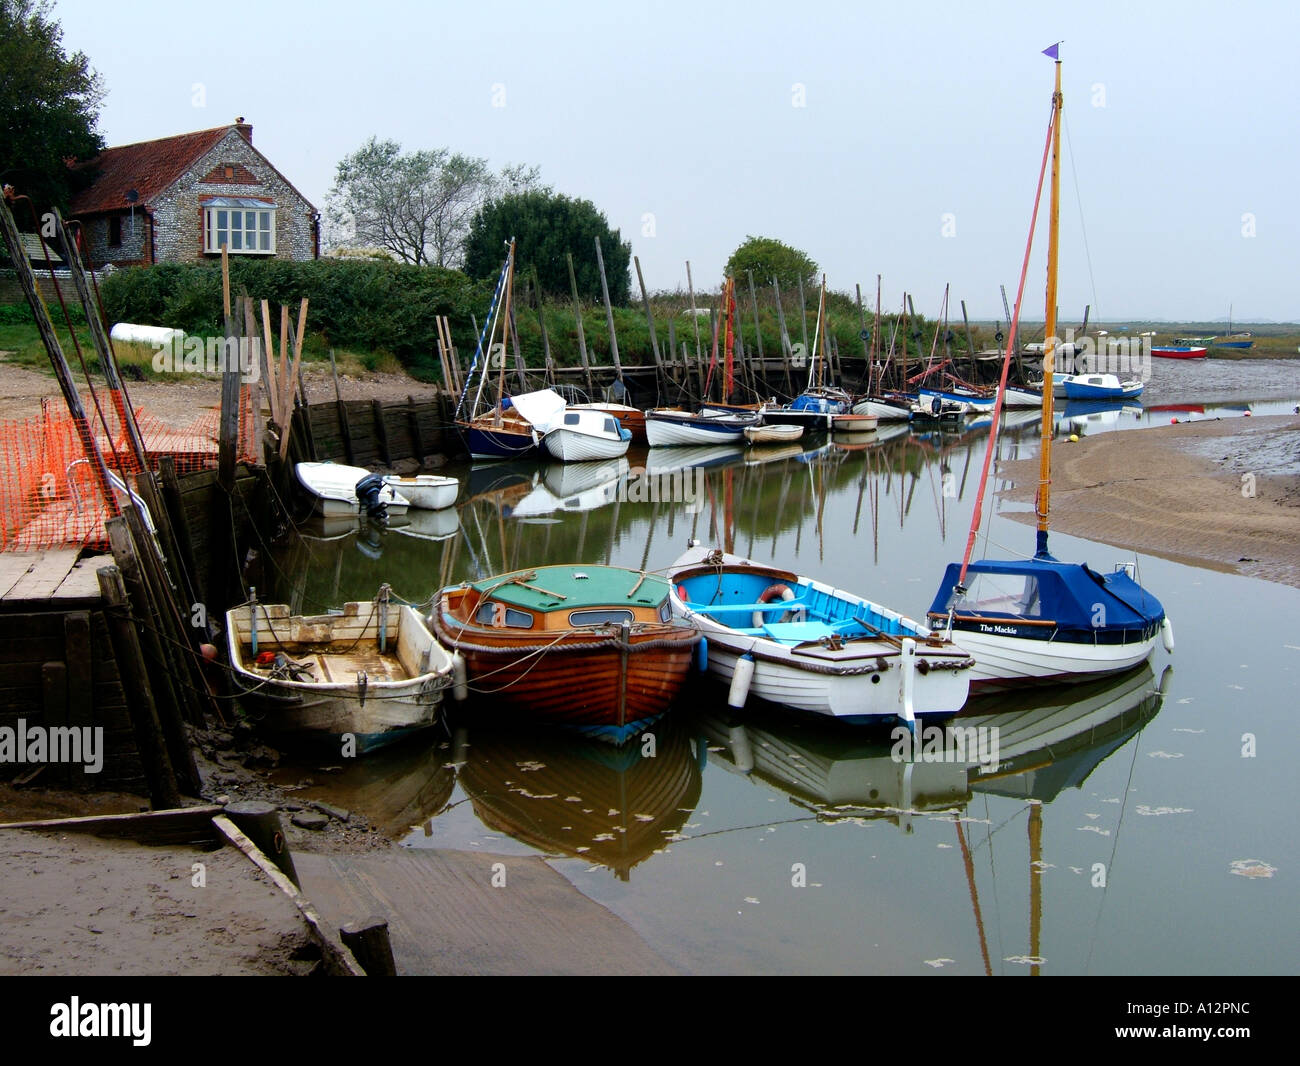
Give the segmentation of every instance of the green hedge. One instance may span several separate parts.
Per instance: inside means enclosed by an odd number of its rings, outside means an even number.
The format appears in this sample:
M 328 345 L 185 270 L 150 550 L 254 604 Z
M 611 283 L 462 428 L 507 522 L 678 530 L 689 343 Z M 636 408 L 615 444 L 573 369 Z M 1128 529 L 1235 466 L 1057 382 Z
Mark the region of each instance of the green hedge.
M 416 377 L 435 378 L 438 365 L 435 317 L 449 315 L 458 348 L 474 350 L 470 314 L 483 315 L 492 291 L 457 271 L 376 261 L 320 260 L 307 262 L 269 261 L 232 261 L 231 270 L 232 292 L 245 291 L 256 300 L 268 299 L 273 307 L 272 329 L 278 331 L 280 303 L 290 305 L 293 315 L 302 297 L 309 298 L 307 349 L 319 354 L 329 347 L 363 353 L 390 352 Z M 221 274 L 219 264 L 162 264 L 119 271 L 101 284 L 108 320 L 170 326 L 200 335 L 221 332 Z
M 433 381 L 439 378 L 435 316 L 448 315 L 463 367 L 468 365 L 477 344 L 470 316 L 482 326 L 492 294 L 493 282 L 475 282 L 458 271 L 374 261 L 252 262 L 232 261 L 232 290 L 295 308 L 302 297 L 309 298 L 307 354 L 322 355 L 329 346 L 363 355 L 391 352 L 414 377 Z M 167 264 L 118 271 L 101 285 L 110 322 L 122 321 L 179 328 L 191 333 L 212 334 L 221 330 L 221 281 L 219 264 Z M 547 303 L 543 309 L 552 358 L 559 367 L 580 364 L 575 317 L 569 303 Z M 628 366 L 651 363 L 650 329 L 638 305 L 613 310 L 621 359 Z M 659 343 L 666 357 L 669 319 L 674 320 L 679 358 L 683 340 L 694 357 L 695 336 L 684 293 L 663 293 L 651 298 Z M 517 278 L 515 309 L 520 346 L 528 366 L 544 366 L 542 335 L 527 283 Z M 828 325 L 844 355 L 862 356 L 858 312 L 851 296 L 833 293 L 828 300 Z M 608 329 L 602 304 L 583 308 L 584 335 L 593 362 L 607 366 L 611 363 Z M 765 353 L 780 352 L 777 313 L 769 291 L 758 296 Z M 787 326 L 793 343 L 802 338 L 797 299 L 783 293 Z M 753 317 L 747 294 L 741 293 L 737 304 L 747 348 L 753 347 Z M 934 324 L 922 321 L 923 341 L 910 340 L 911 359 L 921 347 L 928 354 Z M 700 319 L 701 348 L 708 359 L 710 331 L 708 317 Z M 817 314 L 814 296 L 806 313 L 810 342 Z M 881 341 L 887 348 L 893 317 L 883 320 Z M 697 293 L 698 307 L 718 299 Z M 273 311 L 273 329 L 278 330 L 279 310 Z M 954 349 L 965 351 L 963 338 L 955 340 Z

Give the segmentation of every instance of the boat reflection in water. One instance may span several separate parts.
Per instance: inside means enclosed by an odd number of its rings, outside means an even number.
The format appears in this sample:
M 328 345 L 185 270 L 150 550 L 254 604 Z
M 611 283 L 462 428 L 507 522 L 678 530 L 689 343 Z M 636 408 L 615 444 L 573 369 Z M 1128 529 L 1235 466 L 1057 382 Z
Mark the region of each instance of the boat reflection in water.
M 970 800 L 965 763 L 907 761 L 894 758 L 889 729 L 849 728 L 833 721 L 783 715 L 766 708 L 738 717 L 733 714 L 699 714 L 692 722 L 708 738 L 710 763 L 785 794 L 793 804 L 814 813 L 819 821 L 829 822 L 844 819 L 881 819 L 909 828 L 913 813 L 949 810 Z
M 540 478 L 528 494 L 513 505 L 503 505 L 502 516 L 524 519 L 562 512 L 590 511 L 614 502 L 629 473 L 628 461 L 621 457 L 614 459 L 566 463 L 552 462 L 544 467 Z
M 1159 710 L 1173 669 L 1167 667 L 1158 684 L 1148 663 L 1123 675 L 1073 686 L 978 697 L 955 719 L 926 729 L 911 759 L 897 729 L 849 729 L 836 722 L 781 716 L 765 709 L 739 715 L 731 711 L 694 713 L 689 721 L 708 738 L 710 762 L 780 792 L 824 822 L 847 818 L 888 820 L 909 831 L 914 815 L 964 810 L 977 792 L 1049 802 L 1067 787 L 1080 787 L 1098 765 L 1135 735 Z
M 1148 662 L 1127 673 L 1101 680 L 1047 690 L 976 697 L 952 724 L 998 730 L 1000 763 L 996 769 L 975 767 L 970 778 L 972 791 L 1049 802 L 1067 787 L 1079 787 L 1105 758 L 1121 747 L 1159 711 L 1172 674 L 1172 666 L 1165 667 L 1158 682 Z
M 635 742 L 617 749 L 599 741 L 541 731 L 470 726 L 456 729 L 455 747 L 459 781 L 482 824 L 551 855 L 579 858 L 610 868 L 619 880 L 629 880 L 631 869 L 662 849 L 678 834 L 700 799 L 701 774 L 693 743 L 681 725 L 669 717 L 644 731 Z
M 346 764 L 323 779 L 315 775 L 316 783 L 296 793 L 299 802 L 320 801 L 351 811 L 359 811 L 376 828 L 392 839 L 399 840 L 422 825 L 426 836 L 432 833 L 432 819 L 440 815 L 451 801 L 457 778 L 451 760 L 451 744 L 439 730 L 436 743 L 422 737 L 395 744 L 367 759 L 344 760 Z M 295 779 L 301 776 L 299 768 L 286 768 L 272 774 L 283 785 L 292 786 Z

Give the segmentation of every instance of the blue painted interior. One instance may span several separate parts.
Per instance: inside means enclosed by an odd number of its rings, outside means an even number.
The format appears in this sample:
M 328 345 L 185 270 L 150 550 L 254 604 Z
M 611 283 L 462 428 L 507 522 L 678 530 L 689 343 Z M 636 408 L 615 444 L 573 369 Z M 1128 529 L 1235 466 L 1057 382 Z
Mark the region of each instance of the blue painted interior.
M 680 585 L 691 608 L 740 633 L 764 637 L 790 645 L 835 634 L 845 639 L 875 635 L 874 629 L 892 636 L 917 636 L 916 632 L 868 607 L 813 588 L 807 583 L 793 584 L 794 600 L 777 599 L 767 603 L 759 602 L 760 595 L 774 583 L 769 577 L 743 572 L 725 572 L 696 575 L 685 579 Z M 802 609 L 805 618 L 781 622 L 786 613 Z M 765 623 L 761 629 L 752 625 L 754 611 L 762 611 Z

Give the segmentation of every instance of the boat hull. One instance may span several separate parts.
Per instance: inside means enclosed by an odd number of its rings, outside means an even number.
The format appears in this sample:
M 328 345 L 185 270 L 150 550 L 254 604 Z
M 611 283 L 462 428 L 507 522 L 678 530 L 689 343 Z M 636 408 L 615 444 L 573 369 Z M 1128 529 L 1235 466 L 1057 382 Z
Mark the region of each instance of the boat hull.
M 744 441 L 744 429 L 755 424 L 754 420 L 747 420 L 724 417 L 703 417 L 684 414 L 677 415 L 646 412 L 646 433 L 649 446 L 654 447 L 733 443 Z
M 356 496 L 355 483 L 370 475 L 370 471 L 361 468 L 325 462 L 299 462 L 294 469 L 301 485 L 312 495 L 315 512 L 326 518 L 358 515 L 365 509 Z M 390 516 L 404 514 L 410 505 L 408 500 L 391 485 L 385 484 L 379 495 L 379 502 L 385 505 Z
M 906 406 L 890 402 L 886 400 L 869 397 L 854 404 L 851 410 L 853 414 L 873 416 L 880 421 L 909 421 L 911 412 Z
M 762 413 L 764 425 L 781 425 L 802 427 L 806 436 L 829 432 L 835 417 L 834 413 L 806 410 L 796 410 L 789 408 L 765 408 Z
M 878 424 L 878 418 L 872 415 L 857 413 L 847 413 L 834 416 L 832 426 L 833 433 L 837 436 L 846 435 L 867 434 L 875 431 Z
M 314 666 L 314 675 L 303 680 L 272 676 L 253 665 L 250 611 L 246 606 L 227 611 L 227 639 L 232 675 L 243 705 L 261 717 L 260 727 L 269 733 L 344 750 L 350 738 L 356 755 L 375 750 L 435 724 L 453 664 L 416 613 L 409 606 L 391 607 L 388 635 L 393 651 L 387 660 L 369 645 L 378 637 L 374 604 L 348 603 L 342 615 L 292 617 L 286 605 L 257 605 L 258 649 L 274 650 Z
M 974 657 L 977 663 L 971 674 L 972 692 L 992 691 L 1026 685 L 1047 684 L 1099 677 L 1127 670 L 1149 659 L 1159 638 L 1155 636 L 1125 644 L 1079 644 L 1058 640 L 1030 639 L 958 629 L 952 635 L 955 643 Z
M 542 437 L 542 446 L 552 457 L 568 462 L 615 459 L 625 455 L 632 439 L 613 439 L 565 428 L 557 428 L 549 431 Z
M 726 683 L 733 682 L 740 659 L 752 660 L 753 673 L 746 694 L 786 707 L 843 720 L 864 722 L 957 713 L 966 701 L 973 662 L 968 653 L 943 640 L 931 640 L 931 630 L 885 607 L 828 585 L 734 557 L 693 547 L 668 570 L 674 614 L 697 627 L 707 642 L 707 672 Z M 840 618 L 841 627 L 823 623 L 821 630 L 849 633 L 853 622 L 865 619 L 885 636 L 827 639 L 808 629 L 809 639 L 781 639 L 783 622 L 751 627 L 750 623 L 798 614 L 793 601 L 787 614 L 781 613 L 792 583 L 800 590 L 794 597 L 811 619 Z M 771 585 L 757 603 L 727 601 L 749 598 L 744 589 L 755 589 L 770 581 Z M 705 604 L 688 599 L 692 591 L 712 598 Z M 729 582 L 736 577 L 749 584 L 732 588 Z M 770 597 L 776 588 L 785 590 L 779 597 Z M 751 609 L 761 617 L 750 619 Z
M 1005 390 L 1004 399 L 1004 407 L 1015 408 L 1036 408 L 1041 407 L 1043 398 L 1041 391 L 1032 390 L 1013 387 L 1009 387 Z
M 892 720 L 900 717 L 900 671 L 895 663 L 882 670 L 860 669 L 853 672 L 847 667 L 832 673 L 813 672 L 788 653 L 769 656 L 764 652 L 775 650 L 754 646 L 754 641 L 734 634 L 719 625 L 700 630 L 708 643 L 708 673 L 729 686 L 734 676 L 737 661 L 745 654 L 754 658 L 754 674 L 749 694 L 768 702 L 806 712 L 853 722 Z M 916 688 L 914 714 L 918 719 L 928 716 L 947 716 L 957 713 L 965 703 L 970 689 L 967 678 L 957 671 L 931 671 Z M 880 676 L 880 682 L 872 683 L 872 676 Z
M 1068 399 L 1077 400 L 1120 400 L 1136 398 L 1141 395 L 1144 388 L 1140 385 L 1131 388 L 1099 386 L 1095 386 L 1072 380 L 1065 384 L 1065 394 Z
M 562 726 L 617 744 L 626 742 L 664 713 L 685 683 L 700 635 L 684 626 L 632 627 L 625 643 L 617 629 L 570 631 L 558 639 L 549 632 L 526 631 L 518 638 L 462 622 L 447 614 L 441 601 L 430 623 L 440 642 L 464 656 L 470 687 L 480 698 L 547 724 Z
M 1199 359 L 1208 357 L 1208 350 L 1204 347 L 1193 347 L 1170 346 L 1166 347 L 1152 347 L 1151 355 L 1158 358 L 1179 359 Z
M 432 475 L 420 475 L 412 477 L 389 476 L 384 479 L 385 484 L 390 486 L 409 502 L 411 508 L 434 511 L 449 508 L 455 504 L 459 491 L 459 483 L 457 479 Z
M 776 425 L 765 424 L 744 429 L 744 437 L 752 444 L 790 443 L 799 440 L 803 434 L 803 428 L 798 426 Z
M 503 426 L 499 428 L 473 423 L 462 423 L 460 426 L 467 450 L 474 459 L 500 459 L 517 458 L 535 454 L 537 450 L 537 436 L 534 430 L 519 430 Z
M 995 397 L 985 397 L 976 395 L 972 393 L 963 393 L 925 388 L 920 388 L 918 392 L 921 404 L 925 404 L 936 396 L 945 402 L 964 404 L 970 411 L 992 411 L 995 401 Z

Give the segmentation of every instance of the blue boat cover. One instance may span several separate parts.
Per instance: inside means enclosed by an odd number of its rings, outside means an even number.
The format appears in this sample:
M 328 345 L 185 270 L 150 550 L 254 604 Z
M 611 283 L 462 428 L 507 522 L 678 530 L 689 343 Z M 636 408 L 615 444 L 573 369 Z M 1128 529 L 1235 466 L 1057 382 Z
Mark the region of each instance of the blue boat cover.
M 967 596 L 953 596 L 962 566 L 950 563 L 930 609 L 935 614 L 946 614 L 953 605 L 960 612 L 1014 618 L 1038 618 L 1055 621 L 1060 629 L 1099 632 L 1156 628 L 1164 619 L 1164 609 L 1159 601 L 1121 569 L 1103 575 L 1082 564 L 1061 562 L 1047 554 L 1027 560 L 973 560 L 966 573 Z
M 791 411 L 806 411 L 827 414 L 844 413 L 845 406 L 842 402 L 831 400 L 823 396 L 809 393 L 802 393 L 788 406 Z

